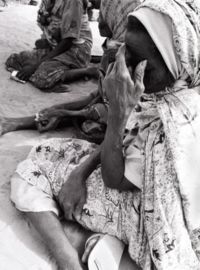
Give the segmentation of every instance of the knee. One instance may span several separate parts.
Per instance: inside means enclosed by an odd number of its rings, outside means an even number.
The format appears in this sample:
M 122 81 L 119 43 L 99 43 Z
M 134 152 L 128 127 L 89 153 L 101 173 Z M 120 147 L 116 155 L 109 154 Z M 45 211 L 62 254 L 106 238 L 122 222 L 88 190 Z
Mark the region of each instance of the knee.
M 32 76 L 32 78 L 30 80 L 35 87 L 43 91 L 45 91 L 49 89 L 54 86 L 52 83 L 47 82 L 46 78 L 41 76 L 39 78 L 35 78 L 35 76 Z
M 59 70 L 54 70 L 54 71 L 47 69 L 49 68 L 42 65 L 41 65 L 31 77 L 30 80 L 33 85 L 43 91 L 47 91 L 52 88 L 58 83 L 61 82 L 62 77 L 64 72 Z
M 36 70 L 36 72 L 31 76 L 30 80 L 33 85 L 37 88 L 41 90 L 45 90 L 44 91 L 52 87 L 53 84 L 51 80 L 50 82 L 48 79 L 48 76 L 43 72 L 41 71 L 40 73 L 40 70 Z
M 39 186 L 35 186 L 31 184 L 26 180 L 21 177 L 18 173 L 15 173 L 13 177 L 11 179 L 11 193 L 10 197 L 11 201 L 15 204 L 15 207 L 19 210 L 23 212 L 38 212 L 49 211 L 53 212 L 57 215 L 59 215 L 59 210 L 56 203 L 51 195 L 43 191 Z

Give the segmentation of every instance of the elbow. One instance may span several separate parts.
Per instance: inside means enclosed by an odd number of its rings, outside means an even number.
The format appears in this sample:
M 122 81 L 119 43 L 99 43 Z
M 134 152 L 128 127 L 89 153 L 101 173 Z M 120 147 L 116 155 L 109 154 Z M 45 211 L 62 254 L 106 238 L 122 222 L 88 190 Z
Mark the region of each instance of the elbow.
M 119 177 L 117 177 L 111 174 L 106 174 L 106 173 L 102 171 L 102 177 L 103 181 L 106 186 L 107 187 L 113 189 L 118 189 L 118 188 L 120 184 L 123 179 L 122 177 L 122 179 Z

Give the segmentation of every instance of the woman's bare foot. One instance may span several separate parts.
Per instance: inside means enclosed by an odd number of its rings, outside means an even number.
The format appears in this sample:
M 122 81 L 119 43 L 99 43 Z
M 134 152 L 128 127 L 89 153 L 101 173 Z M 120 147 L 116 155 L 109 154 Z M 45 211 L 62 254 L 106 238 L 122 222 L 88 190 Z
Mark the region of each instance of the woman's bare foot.
M 17 127 L 19 123 L 18 119 L 7 118 L 5 117 L 0 117 L 0 135 L 6 134 L 6 133 L 17 130 Z

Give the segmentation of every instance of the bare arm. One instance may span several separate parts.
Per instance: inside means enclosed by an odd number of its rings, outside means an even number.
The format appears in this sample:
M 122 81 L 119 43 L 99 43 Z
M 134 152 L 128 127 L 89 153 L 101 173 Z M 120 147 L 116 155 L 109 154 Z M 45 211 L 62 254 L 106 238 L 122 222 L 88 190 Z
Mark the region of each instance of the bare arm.
M 86 180 L 89 176 L 96 168 L 100 163 L 101 159 L 100 160 L 101 146 L 99 146 L 87 159 L 87 160 L 80 165 L 79 166 L 75 172 L 75 174 L 77 174 L 81 176 L 83 182 L 87 181 Z
M 42 58 L 42 62 L 45 61 L 49 60 L 67 51 L 71 48 L 72 44 L 73 38 L 64 38 L 66 39 L 62 39 L 54 49 L 47 54 L 43 60 Z
M 54 105 L 41 111 L 40 113 L 45 113 L 59 109 L 64 110 L 78 110 L 82 109 L 90 104 L 92 104 L 96 103 L 99 99 L 98 90 L 95 90 L 95 91 L 86 96 L 81 96 L 77 98 L 73 101 L 68 101 L 64 103 L 56 105 Z
M 115 119 L 119 116 L 109 111 L 107 128 L 102 148 L 101 156 L 102 176 L 105 183 L 108 187 L 112 188 L 116 188 L 120 190 L 125 190 L 133 188 L 133 185 L 129 181 L 124 178 L 124 158 L 122 148 L 123 144 L 123 140 L 124 128 L 126 123 L 125 119 Z
M 125 190 L 135 188 L 135 186 L 128 181 L 124 176 L 125 164 L 125 159 L 123 153 L 123 140 L 124 130 L 129 116 L 132 110 L 138 102 L 144 90 L 143 80 L 144 72 L 146 65 L 146 61 L 141 62 L 136 68 L 134 75 L 135 78 L 134 83 L 127 68 L 125 60 L 125 47 L 123 44 L 120 48 L 116 56 L 116 61 L 113 66 L 112 64 L 109 66 L 107 74 L 104 81 L 105 90 L 109 101 L 108 122 L 107 129 L 102 149 L 101 155 L 102 173 L 103 179 L 106 185 L 111 188 L 115 188 L 121 190 Z
M 65 184 L 63 186 L 59 194 L 58 199 L 60 205 L 64 212 L 65 218 L 68 220 L 78 219 L 81 214 L 84 205 L 86 201 L 86 186 L 85 182 L 91 173 L 95 170 L 97 166 L 100 162 L 100 155 L 101 147 L 100 147 L 92 153 L 86 160 L 73 171 L 72 172 L 69 177 Z

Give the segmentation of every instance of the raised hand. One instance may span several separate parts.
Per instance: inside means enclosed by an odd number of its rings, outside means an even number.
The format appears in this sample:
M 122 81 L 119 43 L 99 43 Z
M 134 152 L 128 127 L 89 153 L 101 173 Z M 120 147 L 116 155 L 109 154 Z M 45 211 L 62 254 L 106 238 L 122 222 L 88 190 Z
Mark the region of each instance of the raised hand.
M 36 71 L 37 67 L 36 65 L 27 65 L 25 66 L 18 72 L 17 77 L 22 80 L 26 81 L 30 80 L 29 79 L 35 71 Z
M 116 55 L 116 59 L 115 63 L 110 64 L 107 71 L 103 84 L 104 89 L 109 102 L 110 113 L 113 113 L 124 118 L 127 118 L 132 110 L 137 104 L 140 98 L 143 93 L 145 88 L 143 82 L 144 74 L 147 63 L 146 59 L 138 64 L 134 72 L 133 79 L 132 78 L 129 70 L 126 64 L 125 55 L 126 46 L 123 44 L 119 49 Z

